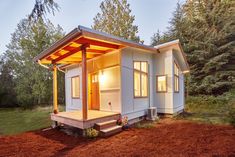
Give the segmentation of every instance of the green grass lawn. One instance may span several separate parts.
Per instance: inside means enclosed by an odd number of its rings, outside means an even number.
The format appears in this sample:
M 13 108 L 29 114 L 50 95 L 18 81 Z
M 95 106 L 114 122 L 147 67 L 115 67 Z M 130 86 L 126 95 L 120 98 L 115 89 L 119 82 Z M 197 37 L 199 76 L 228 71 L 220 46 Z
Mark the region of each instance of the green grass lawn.
M 25 110 L 18 108 L 13 108 L 1 109 L 0 107 L 0 135 L 7 135 L 16 134 L 27 131 L 35 130 L 48 127 L 51 125 L 50 116 L 51 111 L 52 113 L 52 107 L 37 107 L 37 108 L 30 110 Z M 60 111 L 64 109 L 65 108 L 60 106 Z
M 185 119 L 200 122 L 215 124 L 231 124 L 235 125 L 235 91 L 233 91 L 217 97 L 209 96 L 203 96 L 191 97 L 187 98 L 186 103 L 185 110 L 186 112 L 182 114 L 175 117 L 177 119 Z M 52 106 L 48 107 L 38 107 L 34 109 L 30 110 L 25 110 L 18 108 L 14 108 L 0 109 L 0 135 L 4 135 L 17 134 L 22 132 L 35 130 L 45 128 L 51 126 L 50 114 L 52 110 Z M 64 106 L 60 106 L 60 111 L 64 110 Z M 141 127 L 151 127 L 150 125 L 146 126 L 138 126 Z
M 187 98 L 186 103 L 185 110 L 186 112 L 180 115 L 176 116 L 176 119 L 185 119 L 199 122 L 203 122 L 213 124 L 230 124 L 235 125 L 235 91 L 231 91 L 231 92 L 226 93 L 223 95 L 215 97 L 213 96 L 199 96 L 195 97 L 191 96 Z

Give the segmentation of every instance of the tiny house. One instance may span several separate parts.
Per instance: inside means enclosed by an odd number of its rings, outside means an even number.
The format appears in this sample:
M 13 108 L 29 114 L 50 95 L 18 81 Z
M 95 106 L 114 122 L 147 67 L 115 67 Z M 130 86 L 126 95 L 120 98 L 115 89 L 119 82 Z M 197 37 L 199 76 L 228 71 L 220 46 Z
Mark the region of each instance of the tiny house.
M 189 72 L 189 67 L 184 53 L 180 44 L 179 40 L 176 40 L 152 47 L 116 37 L 111 35 L 93 30 L 82 26 L 79 26 L 33 59 L 44 67 L 53 69 L 53 100 L 54 111 L 51 115 L 52 120 L 79 128 L 83 129 L 91 127 L 98 123 L 104 123 L 116 120 L 124 116 L 128 117 L 129 121 L 133 121 L 137 120 L 141 117 L 146 116 L 148 109 L 155 107 L 158 113 L 171 114 L 182 112 L 184 108 L 184 74 Z M 65 85 L 66 111 L 62 112 L 58 111 L 57 102 L 57 90 L 58 86 L 65 86 L 57 84 L 57 70 L 65 72 Z

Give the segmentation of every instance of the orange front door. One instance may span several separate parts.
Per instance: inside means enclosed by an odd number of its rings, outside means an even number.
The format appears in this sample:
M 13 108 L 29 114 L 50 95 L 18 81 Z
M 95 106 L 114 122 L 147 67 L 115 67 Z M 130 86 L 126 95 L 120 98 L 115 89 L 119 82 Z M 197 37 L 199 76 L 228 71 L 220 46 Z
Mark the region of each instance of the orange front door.
M 100 108 L 100 100 L 99 91 L 99 87 L 98 74 L 92 74 L 91 77 L 91 109 L 95 110 L 99 110 Z

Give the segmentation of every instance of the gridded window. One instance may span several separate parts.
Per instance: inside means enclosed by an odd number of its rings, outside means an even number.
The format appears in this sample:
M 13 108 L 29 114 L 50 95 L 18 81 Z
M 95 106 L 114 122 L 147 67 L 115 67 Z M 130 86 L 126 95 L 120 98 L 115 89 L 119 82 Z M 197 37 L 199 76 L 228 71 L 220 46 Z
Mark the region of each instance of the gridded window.
M 147 97 L 148 95 L 148 63 L 145 61 L 134 61 L 134 97 Z
M 175 62 L 174 65 L 174 90 L 175 92 L 179 92 L 179 69 L 177 64 Z
M 156 82 L 157 88 L 156 86 L 157 92 L 166 92 L 167 90 L 167 79 L 166 75 L 160 75 L 162 76 L 157 76 L 156 78 L 157 84 Z
M 80 98 L 80 77 L 78 76 L 74 76 L 76 77 L 72 77 L 71 80 L 71 85 L 72 91 L 71 89 L 72 93 L 72 98 Z

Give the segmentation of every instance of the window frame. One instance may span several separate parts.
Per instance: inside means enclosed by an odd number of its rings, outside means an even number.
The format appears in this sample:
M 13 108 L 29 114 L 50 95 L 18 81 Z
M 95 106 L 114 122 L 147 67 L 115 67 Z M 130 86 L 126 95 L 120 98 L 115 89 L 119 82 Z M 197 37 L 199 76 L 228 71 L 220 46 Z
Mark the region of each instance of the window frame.
M 73 99 L 80 99 L 80 75 L 76 75 L 76 76 L 71 77 L 71 97 Z M 73 94 L 73 81 L 72 80 L 75 78 L 78 77 L 79 79 L 79 84 L 78 82 L 79 88 L 78 86 L 79 90 L 79 95 L 74 97 Z
M 179 82 L 180 84 L 179 77 L 179 72 L 180 70 L 178 65 L 174 60 L 174 93 L 179 93 L 180 90 L 179 86 L 180 88 Z M 178 90 L 176 90 L 176 89 L 175 86 L 176 88 L 175 84 L 176 86 L 175 78 L 177 78 L 178 86 Z M 178 73 L 178 74 L 175 73 L 175 64 L 176 66 L 178 70 L 177 69 Z
M 149 72 L 149 68 L 148 61 L 142 61 L 134 60 L 133 63 L 133 92 L 134 98 L 148 98 L 149 94 L 149 85 L 148 87 L 149 83 L 149 75 L 148 77 Z M 134 75 L 135 77 L 135 72 L 138 72 L 140 75 L 140 96 L 135 96 L 135 80 Z M 146 75 L 147 77 L 147 94 L 146 96 L 142 96 L 142 75 Z M 147 65 L 147 72 L 141 71 L 141 63 L 146 63 Z M 139 62 L 140 64 L 140 70 L 136 69 L 135 69 L 134 65 L 135 67 L 135 62 Z
M 167 89 L 168 86 L 167 85 L 167 75 L 156 75 L 156 93 L 167 93 L 168 89 L 167 91 L 168 87 Z M 163 77 L 161 76 L 165 76 L 166 80 L 165 78 L 166 82 L 165 80 L 166 90 L 164 91 L 159 91 L 158 88 L 158 77 Z

